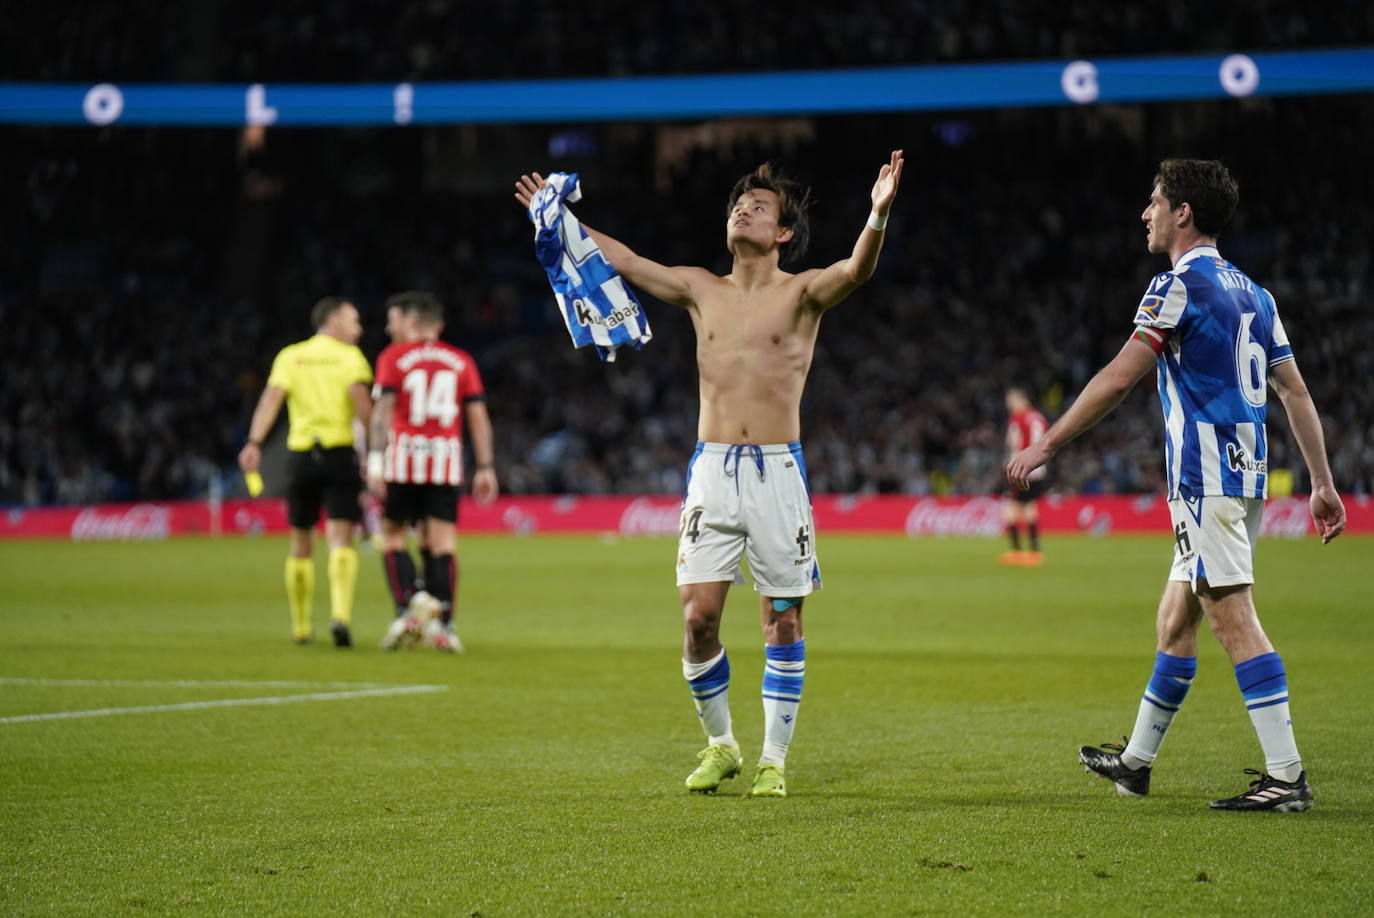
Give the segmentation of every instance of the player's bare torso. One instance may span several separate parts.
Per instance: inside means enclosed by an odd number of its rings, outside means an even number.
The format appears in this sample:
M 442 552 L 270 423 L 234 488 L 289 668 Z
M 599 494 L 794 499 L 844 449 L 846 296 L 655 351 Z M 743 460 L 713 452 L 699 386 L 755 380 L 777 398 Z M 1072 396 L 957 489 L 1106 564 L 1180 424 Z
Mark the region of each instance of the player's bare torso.
M 699 439 L 712 442 L 769 444 L 793 442 L 800 437 L 799 407 L 818 332 L 820 313 L 805 297 L 806 279 L 811 272 L 794 275 L 778 271 L 765 282 L 745 290 L 730 275 L 722 278 L 700 269 L 692 278 L 693 305 L 689 309 L 696 330 L 700 393 Z

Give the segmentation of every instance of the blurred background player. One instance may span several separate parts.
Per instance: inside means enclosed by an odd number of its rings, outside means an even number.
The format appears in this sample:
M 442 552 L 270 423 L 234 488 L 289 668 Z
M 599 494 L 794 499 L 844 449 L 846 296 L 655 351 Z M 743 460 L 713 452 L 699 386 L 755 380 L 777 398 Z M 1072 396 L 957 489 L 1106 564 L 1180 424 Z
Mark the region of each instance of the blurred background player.
M 459 487 L 464 482 L 462 425 L 466 418 L 476 464 L 472 490 L 479 503 L 490 503 L 497 495 L 492 428 L 476 363 L 468 353 L 439 339 L 444 325 L 442 304 L 430 293 L 411 290 L 388 299 L 388 311 L 400 309 L 403 339 L 387 347 L 378 358 L 377 384 L 379 395 L 371 420 L 367 476 L 369 489 L 384 500 L 382 525 L 384 573 L 395 604 L 396 617 L 382 641 L 383 649 L 394 649 L 415 640 L 423 623 L 426 640 L 441 651 L 460 652 L 463 648 L 453 629 L 458 573 L 455 545 Z M 405 545 L 407 522 L 419 519 L 430 553 L 424 572 L 426 593 L 415 593 L 415 565 Z M 412 601 L 430 598 L 435 602 L 424 622 L 419 608 L 412 609 Z
M 415 540 L 421 563 L 415 571 L 412 593 L 424 590 L 424 573 L 430 565 L 430 553 L 422 518 L 406 520 L 408 527 L 408 537 Z M 411 328 L 404 311 L 400 305 L 392 304 L 386 308 L 385 332 L 392 344 L 405 343 L 411 340 Z M 384 541 L 381 529 L 382 509 L 380 500 L 368 490 L 369 496 L 375 515 L 375 525 L 370 526 L 373 533 L 373 547 L 380 554 L 384 552 Z M 374 405 L 380 399 L 381 393 L 380 387 L 374 383 L 373 394 Z
M 1157 613 L 1157 656 L 1126 746 L 1082 747 L 1079 758 L 1088 770 L 1114 781 L 1119 795 L 1147 795 L 1153 762 L 1176 713 L 1185 700 L 1197 669 L 1197 632 L 1203 616 L 1231 658 L 1237 682 L 1267 763 L 1247 792 L 1210 802 L 1213 809 L 1305 811 L 1314 800 L 1294 737 L 1284 664 L 1260 624 L 1252 597 L 1254 546 L 1260 531 L 1268 482 L 1267 385 L 1276 389 L 1312 479 L 1310 510 L 1324 544 L 1344 531 L 1345 510 L 1333 484 L 1319 416 L 1300 372 L 1271 294 L 1222 257 L 1215 244 L 1238 204 L 1238 186 L 1224 165 L 1218 161 L 1173 159 L 1162 162 L 1141 220 L 1147 225 L 1147 251 L 1170 256 L 1171 269 L 1153 277 L 1135 315 L 1136 331 L 1042 439 L 1013 457 L 1006 471 L 1013 486 L 1027 488 L 1030 472 L 1049 460 L 1059 447 L 1098 422 L 1118 405 L 1147 371 L 1156 366 L 1165 424 L 1168 497 L 1175 538 L 1174 559 Z
M 764 165 L 736 182 L 726 202 L 725 229 L 732 270 L 725 277 L 701 267 L 666 266 L 639 255 L 618 240 L 583 225 L 617 273 L 649 294 L 687 310 L 695 329 L 699 390 L 698 442 L 689 462 L 678 551 L 677 580 L 685 630 L 683 668 L 708 744 L 685 784 L 691 792 L 709 793 L 741 771 L 742 755 L 733 735 L 728 700 L 730 666 L 718 633 L 727 593 L 746 555 L 758 594 L 766 655 L 763 681 L 764 743 L 749 796 L 786 797 L 785 758 L 793 733 L 806 670 L 801 606 L 820 583 L 811 500 L 800 436 L 800 404 L 822 316 L 866 282 L 876 269 L 903 164 L 902 150 L 895 150 L 881 167 L 870 193 L 871 212 L 848 257 L 825 268 L 789 273 L 782 268 L 804 252 L 809 233 L 809 191 Z M 520 177 L 514 196 L 526 209 L 544 181 L 538 173 Z
M 1042 467 L 1031 474 L 1028 488 L 1023 491 L 1008 485 L 1002 504 L 1004 522 L 1010 542 L 1010 550 L 999 557 L 999 564 L 1018 566 L 1037 566 L 1041 563 L 1037 502 L 1046 490 L 1046 470 Z M 1025 391 L 1017 386 L 1006 390 L 1005 401 L 1009 419 L 1006 437 L 1007 453 L 1009 458 L 1023 449 L 1040 440 L 1048 426 L 1045 418 L 1031 403 Z M 1020 528 L 1025 525 L 1029 550 L 1022 551 Z
M 277 355 L 251 421 L 248 440 L 239 455 L 239 464 L 245 473 L 259 470 L 261 447 L 285 400 L 289 415 L 287 482 L 288 520 L 291 530 L 285 577 L 294 639 L 300 644 L 312 640 L 311 608 L 314 584 L 313 533 L 323 504 L 325 511 L 332 636 L 336 647 L 352 646 L 350 627 L 358 564 L 356 549 L 352 548 L 353 528 L 362 515 L 358 497 L 362 486 L 354 444 L 354 420 L 367 424 L 371 405 L 369 386 L 372 380 L 371 366 L 357 346 L 362 330 L 357 308 L 343 297 L 329 296 L 316 303 L 311 315 L 316 335 L 282 349 Z

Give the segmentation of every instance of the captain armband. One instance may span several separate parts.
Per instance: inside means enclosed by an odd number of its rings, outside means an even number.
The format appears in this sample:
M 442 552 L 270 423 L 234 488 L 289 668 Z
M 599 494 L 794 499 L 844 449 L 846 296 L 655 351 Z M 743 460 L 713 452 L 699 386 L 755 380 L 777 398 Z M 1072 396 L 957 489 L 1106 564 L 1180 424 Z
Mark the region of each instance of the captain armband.
M 1157 356 L 1161 354 L 1169 338 L 1169 331 L 1142 326 L 1136 328 L 1133 337 L 1148 345 Z

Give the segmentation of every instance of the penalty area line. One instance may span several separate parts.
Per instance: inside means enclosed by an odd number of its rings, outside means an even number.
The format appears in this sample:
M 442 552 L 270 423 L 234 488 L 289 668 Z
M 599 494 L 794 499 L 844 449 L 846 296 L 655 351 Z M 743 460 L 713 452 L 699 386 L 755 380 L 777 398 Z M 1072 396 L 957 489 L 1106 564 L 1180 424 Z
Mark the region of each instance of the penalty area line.
M 351 698 L 428 693 L 446 691 L 448 687 L 441 685 L 402 685 L 347 691 L 323 692 L 294 695 L 200 701 L 159 705 L 95 709 L 0 717 L 0 724 L 107 716 L 124 714 L 147 713 L 229 707 L 282 704 L 313 701 L 341 700 Z

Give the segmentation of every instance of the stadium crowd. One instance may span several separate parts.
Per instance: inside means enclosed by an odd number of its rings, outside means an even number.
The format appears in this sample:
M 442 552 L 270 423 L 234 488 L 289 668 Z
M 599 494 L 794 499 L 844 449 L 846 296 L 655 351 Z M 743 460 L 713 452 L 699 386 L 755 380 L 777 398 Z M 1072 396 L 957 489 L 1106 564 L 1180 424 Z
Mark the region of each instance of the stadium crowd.
M 577 214 L 656 260 L 725 269 L 723 205 L 734 178 L 772 157 L 815 188 L 811 265 L 843 258 L 863 224 L 869 187 L 889 148 L 904 146 L 909 164 L 877 276 L 824 320 L 803 408 L 803 436 L 817 492 L 989 493 L 1002 487 L 1004 388 L 1024 385 L 1052 418 L 1127 338 L 1135 306 L 1150 277 L 1167 266 L 1146 253 L 1139 216 L 1157 160 L 1169 155 L 1221 156 L 1241 180 L 1241 206 L 1221 250 L 1273 292 L 1324 420 L 1338 488 L 1352 494 L 1374 489 L 1374 389 L 1347 383 L 1374 377 L 1374 314 L 1362 307 L 1371 291 L 1374 181 L 1359 154 L 1374 134 L 1374 107 L 1362 96 L 1304 99 L 820 118 L 724 125 L 571 125 L 250 134 L 228 130 L 6 128 L 15 141 L 0 148 L 6 246 L 0 259 L 0 504 L 31 504 L 188 497 L 242 489 L 232 463 L 273 352 L 307 335 L 310 304 L 328 292 L 351 296 L 363 312 L 369 357 L 381 351 L 384 297 L 406 287 L 434 289 L 450 308 L 447 338 L 475 353 L 486 381 L 504 490 L 517 493 L 678 492 L 695 433 L 696 382 L 691 322 L 673 306 L 647 303 L 656 339 L 608 366 L 571 347 L 530 244 L 530 226 L 508 193 L 519 171 L 582 171 L 588 195 Z M 350 23 L 293 2 L 243 13 L 242 22 L 276 21 L 282 44 L 229 28 L 209 78 L 373 79 L 737 69 L 1088 53 L 1097 35 L 1117 53 L 1150 51 L 1137 39 L 1156 7 L 1134 4 L 1090 10 L 1100 29 L 1013 28 L 1024 5 L 1003 3 L 1005 18 L 942 4 L 864 4 L 830 28 L 780 15 L 778 29 L 723 61 L 744 16 L 727 3 L 668 4 L 659 19 L 597 2 L 580 7 L 612 37 L 586 55 L 558 54 L 564 8 L 538 3 L 521 39 L 537 50 L 510 56 L 493 40 L 461 39 L 472 54 L 417 50 L 429 17 L 449 17 L 448 2 L 408 6 L 350 57 Z M 1114 416 L 1059 456 L 1053 488 L 1068 492 L 1149 492 L 1161 488 L 1162 434 L 1154 388 L 1144 382 Z M 1366 4 L 1264 4 L 1275 16 L 1248 16 L 1247 46 L 1340 41 L 1371 31 Z M 84 79 L 103 66 L 124 78 L 177 79 L 114 42 L 106 54 L 44 63 L 26 77 Z M 706 20 L 712 39 L 657 56 L 652 37 L 684 18 Z M 1271 428 L 1272 466 L 1302 469 L 1277 406 Z M 931 21 L 988 22 L 986 28 L 914 29 L 907 20 L 918 6 Z M 862 56 L 844 29 L 891 20 Z M 1151 26 L 1187 31 L 1189 20 L 1169 5 Z M 77 46 L 101 22 L 98 3 L 72 31 Z M 472 29 L 502 29 L 502 6 Z M 1193 38 L 1189 48 L 1217 46 L 1221 34 Z M 286 70 L 291 47 L 316 49 Z
M 1282 0 L 1193 4 L 1176 1 L 1069 4 L 1047 0 L 879 0 L 804 8 L 786 0 L 679 0 L 649 4 L 591 0 L 570 4 L 549 0 L 488 4 L 477 15 L 460 0 L 435 0 L 399 5 L 381 0 L 353 0 L 324 6 L 304 0 L 257 0 L 127 4 L 98 0 L 75 7 L 33 4 L 14 9 L 7 22 L 12 34 L 35 36 L 41 40 L 16 44 L 0 63 L 0 78 L 53 81 L 214 80 L 233 82 L 456 80 L 777 70 L 1030 58 L 1067 58 L 1168 52 L 1339 46 L 1367 41 L 1374 32 L 1374 8 L 1358 0 L 1328 0 L 1319 4 Z

